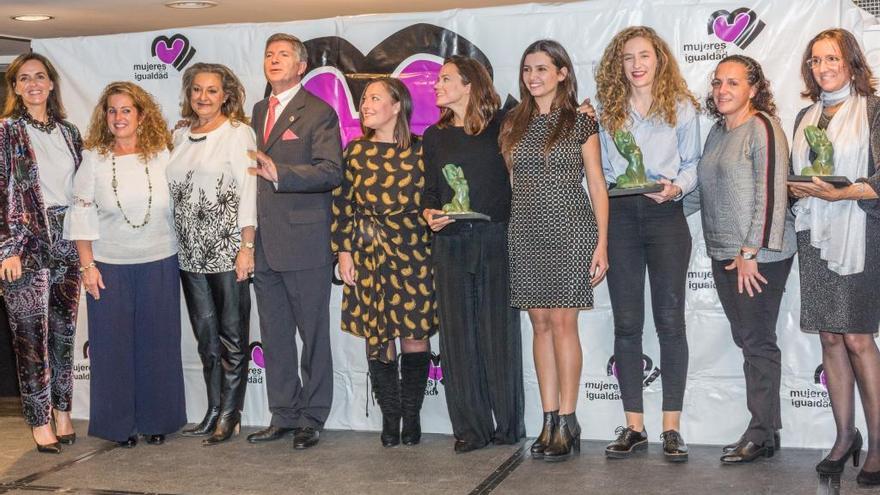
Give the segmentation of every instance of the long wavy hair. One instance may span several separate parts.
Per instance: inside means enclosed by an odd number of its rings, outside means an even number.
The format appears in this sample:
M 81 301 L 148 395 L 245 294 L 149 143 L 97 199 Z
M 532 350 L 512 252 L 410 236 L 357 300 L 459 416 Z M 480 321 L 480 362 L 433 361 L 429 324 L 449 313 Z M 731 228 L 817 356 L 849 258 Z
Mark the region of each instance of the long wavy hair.
M 406 149 L 411 146 L 413 138 L 409 123 L 412 115 L 413 105 L 411 96 L 407 88 L 399 79 L 385 76 L 374 79 L 365 87 L 361 100 L 362 102 L 368 88 L 374 84 L 381 84 L 388 92 L 395 103 L 400 103 L 400 110 L 397 115 L 393 136 L 397 148 L 402 149 Z M 364 139 L 371 139 L 375 134 L 375 129 L 366 127 L 361 119 L 361 128 Z
M 215 74 L 220 78 L 222 91 L 225 99 L 221 106 L 221 113 L 225 116 L 234 124 L 240 123 L 249 124 L 249 120 L 246 116 L 244 111 L 245 93 L 244 87 L 237 76 L 226 65 L 209 63 L 195 63 L 184 72 L 182 86 L 182 93 L 181 116 L 190 122 L 190 125 L 195 125 L 198 121 L 198 116 L 192 108 L 191 101 L 191 95 L 195 77 L 201 73 Z
M 66 113 L 62 103 L 60 92 L 59 74 L 47 57 L 35 52 L 31 52 L 17 56 L 8 66 L 5 73 L 5 83 L 6 97 L 4 107 L 0 118 L 17 118 L 28 112 L 20 95 L 15 94 L 15 86 L 19 71 L 26 62 L 33 60 L 39 61 L 45 67 L 47 76 L 54 86 L 50 92 L 47 101 L 47 107 L 49 114 L 60 120 L 66 119 Z
M 876 86 L 870 66 L 869 66 L 856 38 L 848 31 L 844 29 L 836 28 L 822 31 L 809 41 L 802 57 L 801 74 L 806 88 L 801 94 L 815 102 L 819 99 L 822 89 L 815 80 L 811 69 L 806 63 L 812 56 L 812 49 L 815 43 L 824 39 L 829 39 L 836 43 L 842 55 L 842 59 L 851 72 L 852 78 L 851 88 L 856 93 L 862 96 L 874 95 Z
M 506 117 L 499 134 L 499 144 L 509 169 L 512 167 L 512 154 L 524 135 L 530 121 L 534 115 L 538 113 L 538 106 L 523 80 L 522 71 L 527 56 L 536 53 L 545 53 L 550 59 L 558 71 L 566 70 L 567 74 L 557 87 L 551 110 L 560 110 L 559 120 L 552 130 L 543 150 L 546 155 L 562 139 L 566 137 L 573 131 L 578 107 L 576 95 L 577 83 L 573 65 L 567 52 L 561 44 L 553 40 L 538 40 L 527 47 L 521 58 L 519 76 L 520 102 Z
M 468 135 L 478 135 L 486 129 L 500 107 L 501 101 L 499 96 L 494 87 L 492 79 L 485 66 L 473 58 L 459 55 L 455 55 L 446 59 L 443 64 L 452 64 L 457 68 L 463 85 L 471 87 L 465 113 L 463 130 Z M 451 109 L 445 107 L 441 109 L 440 117 L 436 125 L 442 129 L 453 125 L 455 116 Z
M 750 101 L 752 108 L 758 111 L 761 111 L 775 118 L 777 117 L 777 109 L 771 89 L 769 80 L 765 76 L 761 66 L 757 61 L 750 57 L 743 55 L 730 55 L 721 60 L 716 67 L 724 63 L 731 62 L 739 63 L 746 68 L 748 84 L 756 89 L 756 94 Z M 719 112 L 712 96 L 711 89 L 705 101 L 707 111 L 717 122 L 721 122 L 724 116 Z
M 160 152 L 171 148 L 171 135 L 163 118 L 160 107 L 152 95 L 139 86 L 131 82 L 123 81 L 111 82 L 103 91 L 97 105 L 93 111 L 84 143 L 86 149 L 93 150 L 105 156 L 112 151 L 115 139 L 107 123 L 107 110 L 110 97 L 117 94 L 127 95 L 132 101 L 137 110 L 140 121 L 136 132 L 137 140 L 137 149 L 139 157 L 145 164 Z
M 626 126 L 630 109 L 629 100 L 632 94 L 631 87 L 626 77 L 623 64 L 623 46 L 632 39 L 642 37 L 652 44 L 657 59 L 656 70 L 651 90 L 652 102 L 647 117 L 658 117 L 672 128 L 677 124 L 677 103 L 683 100 L 693 105 L 699 111 L 699 104 L 695 96 L 691 93 L 675 59 L 666 43 L 652 28 L 644 26 L 634 26 L 625 29 L 616 34 L 604 51 L 595 76 L 597 87 L 597 98 L 602 107 L 600 123 L 611 135 Z

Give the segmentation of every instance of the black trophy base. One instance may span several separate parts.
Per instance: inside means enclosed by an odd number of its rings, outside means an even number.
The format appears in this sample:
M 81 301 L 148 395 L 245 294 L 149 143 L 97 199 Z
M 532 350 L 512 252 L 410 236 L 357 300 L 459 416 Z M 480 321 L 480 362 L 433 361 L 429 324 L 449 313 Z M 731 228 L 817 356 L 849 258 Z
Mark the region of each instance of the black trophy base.
M 472 221 L 489 221 L 492 219 L 487 215 L 476 212 L 444 212 L 442 216 L 447 216 L 453 220 Z
M 836 188 L 847 187 L 853 183 L 845 176 L 815 176 L 821 180 L 830 184 Z M 788 182 L 812 182 L 813 176 L 803 175 L 788 175 Z
M 659 192 L 663 190 L 663 185 L 655 183 L 644 186 L 627 188 L 614 187 L 608 190 L 608 197 L 614 197 L 636 195 Z

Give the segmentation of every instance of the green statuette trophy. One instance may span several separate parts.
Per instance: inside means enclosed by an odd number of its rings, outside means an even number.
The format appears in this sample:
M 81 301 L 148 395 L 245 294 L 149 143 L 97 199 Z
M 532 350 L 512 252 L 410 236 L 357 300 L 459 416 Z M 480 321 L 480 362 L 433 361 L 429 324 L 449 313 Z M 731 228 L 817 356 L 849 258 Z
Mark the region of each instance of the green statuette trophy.
M 614 132 L 613 139 L 615 145 L 620 154 L 628 161 L 626 172 L 616 178 L 616 185 L 608 191 L 610 197 L 641 194 L 663 191 L 663 186 L 647 179 L 641 150 L 630 131 L 618 130 Z
M 446 164 L 442 170 L 444 176 L 451 189 L 453 190 L 453 197 L 451 201 L 442 206 L 443 213 L 453 219 L 468 220 L 491 220 L 491 218 L 485 214 L 474 212 L 470 210 L 469 187 L 461 167 L 451 164 Z
M 804 135 L 811 149 L 816 157 L 810 166 L 807 166 L 802 169 L 800 175 L 791 175 L 787 178 L 789 182 L 812 182 L 812 177 L 816 176 L 836 187 L 844 187 L 851 184 L 850 180 L 844 176 L 834 176 L 834 170 L 833 157 L 834 153 L 833 146 L 825 131 L 813 125 L 809 125 L 804 128 Z

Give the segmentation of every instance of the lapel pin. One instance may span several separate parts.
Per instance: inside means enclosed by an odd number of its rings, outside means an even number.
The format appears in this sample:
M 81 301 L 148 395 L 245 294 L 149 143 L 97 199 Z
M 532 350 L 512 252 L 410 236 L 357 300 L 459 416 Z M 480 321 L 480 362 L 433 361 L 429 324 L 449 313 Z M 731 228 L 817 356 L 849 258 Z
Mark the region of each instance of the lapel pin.
M 290 116 L 289 118 L 289 122 L 293 123 L 295 119 L 295 116 Z

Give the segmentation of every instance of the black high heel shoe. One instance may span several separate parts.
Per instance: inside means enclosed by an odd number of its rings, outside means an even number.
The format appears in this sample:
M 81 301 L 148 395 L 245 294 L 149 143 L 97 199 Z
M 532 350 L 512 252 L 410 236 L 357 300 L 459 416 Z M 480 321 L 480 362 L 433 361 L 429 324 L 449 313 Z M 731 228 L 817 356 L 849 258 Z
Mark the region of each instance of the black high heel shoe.
M 558 423 L 558 410 L 556 411 L 544 412 L 543 419 L 543 427 L 541 432 L 530 448 L 530 452 L 533 459 L 543 459 L 546 446 L 550 443 L 554 431 Z
M 862 469 L 857 476 L 856 480 L 859 485 L 866 486 L 871 486 L 880 485 L 880 471 L 869 472 Z
M 40 453 L 55 454 L 61 454 L 62 452 L 61 444 L 57 441 L 53 443 L 44 445 L 39 444 L 35 441 L 36 446 L 36 450 Z
M 222 415 L 217 423 L 216 428 L 210 437 L 207 438 L 202 441 L 203 446 L 212 446 L 226 441 L 234 435 L 238 434 L 240 430 L 240 412 L 236 410 L 234 412 Z
M 558 416 L 558 425 L 553 434 L 550 444 L 545 447 L 544 454 L 544 460 L 550 462 L 564 461 L 571 457 L 574 453 L 580 453 L 580 436 L 581 430 L 574 412 Z
M 58 439 L 58 442 L 64 445 L 73 445 L 76 440 L 76 433 L 74 432 L 69 434 L 61 435 L 56 434 L 56 438 Z M 56 432 L 57 430 L 57 420 L 53 412 L 53 422 Z
M 184 429 L 181 431 L 181 435 L 190 437 L 197 436 L 204 436 L 211 435 L 216 428 L 220 415 L 220 407 L 210 407 L 207 411 L 202 421 L 193 427 Z
M 852 457 L 854 467 L 858 467 L 861 450 L 863 443 L 863 438 L 857 428 L 856 433 L 850 446 L 840 459 L 836 460 L 832 460 L 826 456 L 821 462 L 816 465 L 816 471 L 820 474 L 826 475 L 839 474 L 844 471 L 844 467 L 849 457 Z
M 70 434 L 64 435 L 56 435 L 57 439 L 58 439 L 59 443 L 66 445 L 73 445 L 76 440 L 76 432 Z
M 34 440 L 36 446 L 36 450 L 40 453 L 57 454 L 61 454 L 62 450 L 60 442 L 56 440 L 55 442 L 48 444 L 40 444 L 33 435 L 33 428 L 32 430 L 32 436 Z

